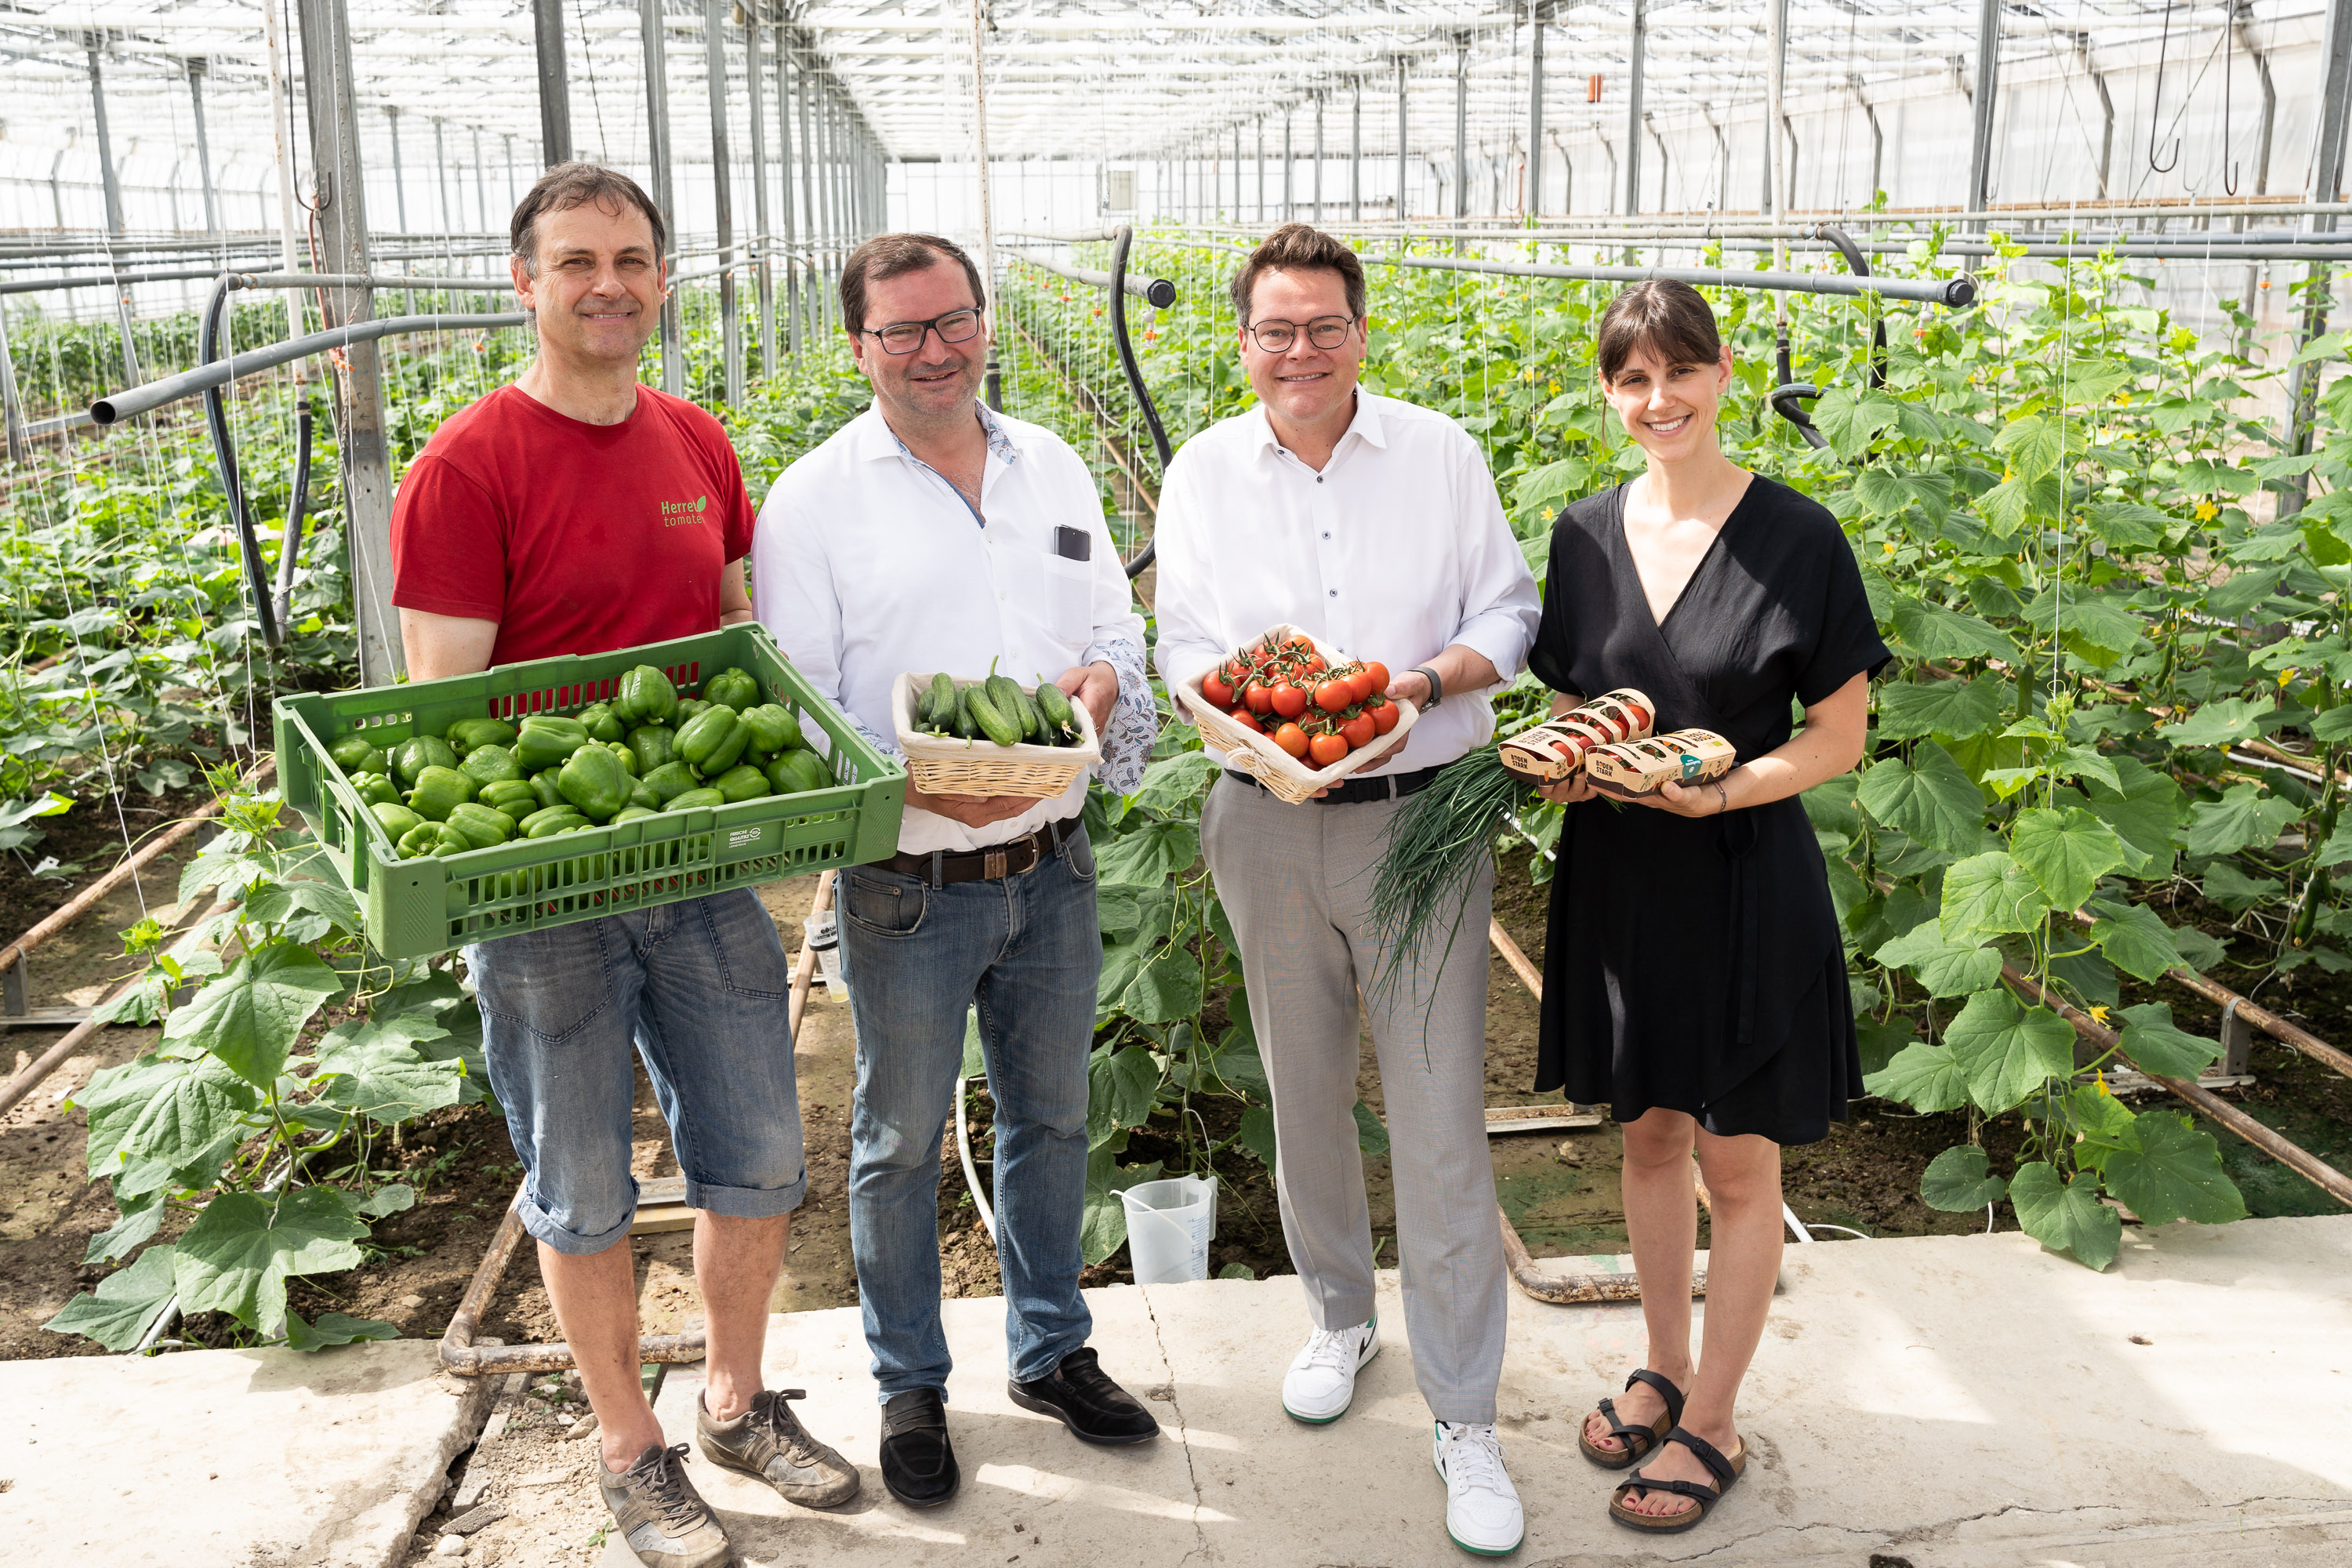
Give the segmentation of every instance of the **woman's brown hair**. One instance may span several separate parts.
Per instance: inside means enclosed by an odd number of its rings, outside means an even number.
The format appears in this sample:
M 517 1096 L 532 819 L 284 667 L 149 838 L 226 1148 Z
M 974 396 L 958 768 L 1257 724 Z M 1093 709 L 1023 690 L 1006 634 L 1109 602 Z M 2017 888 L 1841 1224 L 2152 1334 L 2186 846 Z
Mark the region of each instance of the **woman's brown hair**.
M 1603 311 L 1595 334 L 1599 373 L 1604 381 L 1614 381 L 1632 354 L 1643 349 L 1669 363 L 1713 364 L 1720 358 L 1721 342 L 1714 311 L 1703 296 L 1690 285 L 1672 279 L 1652 279 L 1632 285 L 1616 295 Z

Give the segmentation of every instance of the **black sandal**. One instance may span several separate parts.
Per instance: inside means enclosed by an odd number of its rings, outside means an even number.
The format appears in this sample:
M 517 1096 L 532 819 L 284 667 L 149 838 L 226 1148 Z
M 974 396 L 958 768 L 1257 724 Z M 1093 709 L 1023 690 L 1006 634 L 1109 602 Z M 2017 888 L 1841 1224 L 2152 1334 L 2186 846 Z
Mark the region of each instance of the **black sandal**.
M 1675 1426 L 1660 1442 L 1683 1444 L 1717 1479 L 1716 1487 L 1677 1479 L 1651 1480 L 1639 1472 L 1618 1486 L 1609 1506 L 1610 1517 L 1622 1526 L 1650 1533 L 1677 1533 L 1696 1528 L 1745 1470 L 1745 1442 L 1729 1460 L 1711 1445 Z M 1661 1491 L 1695 1499 L 1696 1507 L 1669 1515 L 1648 1515 L 1624 1507 L 1627 1494 L 1635 1491 Z
M 1603 1397 L 1596 1409 L 1610 1424 L 1612 1436 L 1621 1443 L 1621 1448 L 1613 1452 L 1596 1447 L 1580 1424 L 1579 1448 L 1591 1463 L 1607 1469 L 1623 1469 L 1640 1461 L 1678 1426 L 1685 1401 L 1684 1394 L 1662 1375 L 1647 1369 L 1638 1369 L 1630 1375 L 1625 1385 L 1627 1392 L 1638 1384 L 1645 1384 L 1660 1394 L 1667 1408 L 1659 1422 L 1647 1426 L 1630 1426 L 1618 1416 L 1612 1398 Z

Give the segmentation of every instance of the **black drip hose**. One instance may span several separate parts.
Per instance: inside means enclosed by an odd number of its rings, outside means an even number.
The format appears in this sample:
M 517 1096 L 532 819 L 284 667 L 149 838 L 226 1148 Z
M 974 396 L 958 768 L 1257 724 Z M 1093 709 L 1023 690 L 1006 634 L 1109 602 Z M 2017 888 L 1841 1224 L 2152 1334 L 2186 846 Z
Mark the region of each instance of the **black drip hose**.
M 1776 342 L 1777 384 L 1767 395 L 1775 413 L 1797 428 L 1809 446 L 1819 450 L 1830 445 L 1813 424 L 1800 400 L 1817 398 L 1822 393 L 1816 385 L 1793 381 L 1790 339 L 1784 326 L 1778 332 Z M 1872 275 L 1865 256 L 1840 226 L 1825 223 L 1816 226 L 1815 237 L 1834 246 L 1844 258 L 1851 271 L 1859 278 Z M 1866 384 L 1873 390 L 1885 386 L 1888 347 L 1883 315 L 1874 323 L 1874 342 L 1866 371 Z
M 291 622 L 290 599 L 303 533 L 308 503 L 314 415 L 306 396 L 298 416 L 298 442 L 290 495 L 283 526 L 274 609 L 277 623 L 281 629 Z
M 279 622 L 254 526 L 244 498 L 222 390 L 218 386 L 204 389 L 203 397 L 206 426 L 244 565 L 248 593 L 267 647 L 274 649 L 281 644 Z M 235 274 L 224 273 L 215 282 L 203 320 L 199 363 L 209 365 L 220 359 L 219 342 L 222 319 Z
M 1172 450 L 1133 353 L 1127 322 L 1124 287 L 1127 259 L 1132 240 L 1132 226 L 1122 224 L 1116 233 L 1108 289 L 1113 334 L 1120 365 L 1151 436 L 1163 476 L 1172 457 Z M 1125 574 L 1132 580 L 1149 567 L 1156 554 L 1156 536 L 1125 563 Z M 1173 290 L 1171 287 L 1169 303 L 1173 303 Z M 1152 303 L 1161 305 L 1155 293 Z

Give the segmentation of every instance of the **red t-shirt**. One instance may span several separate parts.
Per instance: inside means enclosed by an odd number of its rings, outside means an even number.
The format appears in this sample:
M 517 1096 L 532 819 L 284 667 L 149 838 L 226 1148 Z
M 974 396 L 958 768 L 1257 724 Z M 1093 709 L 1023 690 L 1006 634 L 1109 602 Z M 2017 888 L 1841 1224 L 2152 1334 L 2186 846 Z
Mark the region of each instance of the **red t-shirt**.
M 392 520 L 393 604 L 429 613 L 499 622 L 493 664 L 604 651 L 716 630 L 719 626 L 721 569 L 749 553 L 755 518 L 736 457 L 719 421 L 695 405 L 640 384 L 632 417 L 617 426 L 593 426 L 562 415 L 509 384 L 446 419 L 412 465 L 399 487 Z

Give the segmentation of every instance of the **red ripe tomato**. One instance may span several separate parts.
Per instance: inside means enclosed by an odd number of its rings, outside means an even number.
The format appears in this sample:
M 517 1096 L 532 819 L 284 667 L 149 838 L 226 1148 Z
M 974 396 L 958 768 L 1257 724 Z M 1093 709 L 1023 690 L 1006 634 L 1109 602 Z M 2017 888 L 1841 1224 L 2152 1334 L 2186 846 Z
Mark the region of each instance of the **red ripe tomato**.
M 1350 742 L 1340 735 L 1327 732 L 1315 735 L 1308 743 L 1308 752 L 1312 761 L 1318 768 L 1330 766 L 1344 758 L 1350 749 Z
M 1244 708 L 1234 710 L 1229 716 L 1234 721 L 1252 731 L 1262 734 L 1265 732 L 1264 727 L 1253 714 Z
M 1391 683 L 1391 677 L 1386 666 L 1379 661 L 1369 661 L 1364 668 L 1371 679 L 1371 692 L 1376 693 L 1384 693 Z
M 1272 689 L 1263 682 L 1253 680 L 1248 686 L 1245 692 L 1245 700 L 1248 708 L 1252 712 L 1262 715 L 1272 711 Z
M 1373 685 L 1370 669 L 1360 668 L 1346 678 L 1354 695 L 1355 702 L 1360 704 L 1365 701 L 1379 689 Z
M 1377 734 L 1385 735 L 1392 731 L 1401 720 L 1402 710 L 1393 702 L 1383 701 L 1367 709 L 1367 714 L 1373 721 Z
M 1282 718 L 1296 719 L 1305 712 L 1308 702 L 1307 692 L 1286 680 L 1273 686 L 1271 692 L 1272 710 Z
M 1368 710 L 1340 724 L 1339 731 L 1350 748 L 1360 748 L 1369 743 L 1378 732 L 1377 721 Z
M 1221 710 L 1230 710 L 1235 704 L 1235 689 L 1216 672 L 1212 672 L 1203 678 L 1202 689 L 1203 698 Z
M 1335 679 L 1319 683 L 1315 689 L 1315 704 L 1327 712 L 1337 712 L 1355 704 L 1358 700 L 1357 695 L 1349 682 L 1342 679 Z
M 1319 654 L 1309 657 L 1304 666 L 1305 672 L 1310 674 L 1322 673 L 1328 667 Z
M 1294 758 L 1305 755 L 1309 749 L 1309 741 L 1304 731 L 1296 722 L 1285 722 L 1272 733 L 1276 744 Z

